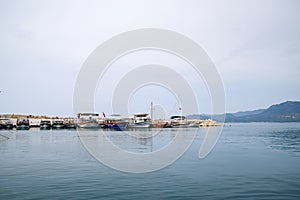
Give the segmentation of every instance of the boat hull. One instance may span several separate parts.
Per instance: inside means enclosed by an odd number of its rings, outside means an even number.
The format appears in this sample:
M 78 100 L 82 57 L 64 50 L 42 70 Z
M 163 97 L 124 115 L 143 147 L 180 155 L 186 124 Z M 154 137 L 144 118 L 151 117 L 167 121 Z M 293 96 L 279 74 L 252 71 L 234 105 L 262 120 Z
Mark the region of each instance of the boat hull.
M 149 122 L 142 122 L 140 123 L 133 123 L 129 125 L 128 124 L 128 128 L 150 128 L 151 127 L 151 123 Z
M 189 126 L 186 124 L 171 124 L 171 127 L 174 128 L 186 128 Z
M 13 124 L 4 124 L 3 127 L 5 129 L 13 129 Z
M 108 124 L 107 123 L 107 128 L 122 131 L 120 130 L 124 130 L 127 129 L 127 125 L 129 125 L 125 122 L 120 122 L 122 123 Z
M 87 122 L 83 123 L 79 123 L 78 126 L 80 128 L 89 128 L 90 129 L 95 128 L 99 128 L 99 126 L 97 122 Z
M 66 123 L 65 128 L 70 129 L 76 129 L 76 124 L 67 124 Z
M 200 124 L 201 123 L 192 123 L 188 125 L 188 127 L 193 128 L 199 128 Z
M 47 130 L 51 129 L 51 125 L 49 124 L 50 125 L 46 124 L 42 124 L 44 125 L 40 125 L 40 129 L 43 130 Z
M 30 126 L 28 125 L 17 125 L 16 128 L 18 130 L 29 130 L 30 128 Z
M 57 124 L 59 125 L 53 124 L 52 127 L 52 129 L 61 129 L 65 128 L 65 125 Z

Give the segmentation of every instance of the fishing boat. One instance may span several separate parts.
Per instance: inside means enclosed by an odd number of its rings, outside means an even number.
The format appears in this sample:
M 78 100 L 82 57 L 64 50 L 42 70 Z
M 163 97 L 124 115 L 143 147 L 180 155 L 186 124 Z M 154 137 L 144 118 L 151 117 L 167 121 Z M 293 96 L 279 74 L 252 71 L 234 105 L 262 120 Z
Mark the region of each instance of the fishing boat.
M 19 130 L 29 130 L 30 128 L 30 124 L 28 119 L 20 118 L 18 119 L 17 120 L 16 125 L 16 129 Z
M 74 119 L 67 119 L 69 120 L 65 120 L 65 128 L 70 129 L 76 129 L 76 124 Z
M 0 119 L 0 129 L 13 129 L 13 124 L 11 120 L 10 119 L 2 118 L 4 119 Z
M 118 114 L 114 114 L 112 115 L 108 118 L 107 118 L 103 121 L 105 121 L 106 128 L 113 129 L 113 130 L 117 130 L 121 131 L 122 130 L 126 130 L 128 125 L 128 122 L 126 120 L 122 119 L 121 115 Z
M 47 130 L 51 129 L 51 121 L 49 120 L 41 120 L 40 123 L 40 129 L 43 130 Z
M 172 128 L 184 128 L 188 127 L 189 124 L 185 117 L 186 116 L 179 115 L 175 115 L 177 116 L 171 116 L 171 124 L 170 124 Z
M 97 121 L 99 116 L 99 114 L 95 113 L 79 113 L 77 114 L 78 120 L 78 124 L 76 125 L 80 128 L 99 128 L 99 125 Z
M 150 128 L 151 126 L 152 125 L 151 120 L 148 115 L 149 114 L 135 114 L 132 119 L 128 126 L 128 128 Z
M 59 120 L 53 120 L 52 123 L 52 129 L 61 129 L 65 128 L 65 124 L 63 120 L 57 119 Z
M 129 125 L 125 122 L 111 122 L 107 124 L 107 128 L 117 130 L 121 130 L 119 131 L 124 130 L 125 130 L 127 129 L 127 125 Z

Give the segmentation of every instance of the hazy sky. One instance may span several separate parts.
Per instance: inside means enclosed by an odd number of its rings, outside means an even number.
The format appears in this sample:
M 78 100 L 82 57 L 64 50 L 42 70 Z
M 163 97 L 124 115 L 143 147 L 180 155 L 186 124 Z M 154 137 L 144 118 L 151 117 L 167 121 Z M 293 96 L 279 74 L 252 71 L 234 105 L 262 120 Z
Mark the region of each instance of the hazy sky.
M 248 1 L 179 1 L 169 0 L 102 1 L 11 1 L 0 1 L 0 91 L 0 113 L 26 113 L 56 115 L 71 115 L 74 84 L 82 64 L 91 52 L 103 42 L 116 35 L 126 31 L 147 27 L 167 29 L 175 31 L 187 36 L 203 47 L 215 63 L 224 83 L 226 95 L 226 112 L 232 112 L 267 107 L 272 104 L 290 100 L 300 100 L 300 1 L 296 0 Z M 98 113 L 103 111 L 110 112 L 108 108 L 99 108 Z M 205 107 L 202 112 L 210 112 Z

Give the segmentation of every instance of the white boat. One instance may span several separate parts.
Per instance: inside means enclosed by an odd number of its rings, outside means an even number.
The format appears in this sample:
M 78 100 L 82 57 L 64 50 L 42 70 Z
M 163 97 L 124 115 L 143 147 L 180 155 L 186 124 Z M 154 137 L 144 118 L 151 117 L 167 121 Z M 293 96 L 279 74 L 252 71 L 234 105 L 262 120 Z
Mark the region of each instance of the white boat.
M 184 116 L 179 115 L 177 116 L 171 116 L 171 127 L 174 128 L 184 128 L 188 127 L 189 123 L 188 122 Z
M 202 120 L 192 120 L 194 121 L 189 121 L 188 127 L 195 128 L 199 128 L 199 127 L 202 122 Z
M 132 119 L 128 126 L 130 128 L 150 128 L 152 125 L 151 119 L 149 118 L 148 114 L 135 114 Z
M 95 113 L 78 113 L 78 121 L 77 126 L 80 128 L 99 128 L 99 125 L 97 119 L 98 121 L 99 114 Z

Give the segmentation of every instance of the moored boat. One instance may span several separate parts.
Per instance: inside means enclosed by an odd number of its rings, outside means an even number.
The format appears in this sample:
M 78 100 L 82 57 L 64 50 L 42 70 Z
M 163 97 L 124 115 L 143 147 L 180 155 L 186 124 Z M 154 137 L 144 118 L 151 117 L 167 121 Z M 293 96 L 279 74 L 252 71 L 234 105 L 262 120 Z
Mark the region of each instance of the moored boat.
M 73 119 L 69 120 L 71 119 L 67 120 L 65 120 L 65 128 L 70 129 L 76 129 L 76 124 L 74 120 Z
M 77 126 L 80 128 L 99 128 L 99 125 L 97 121 L 99 116 L 99 114 L 95 113 L 78 113 L 78 121 Z
M 0 129 L 13 129 L 13 124 L 11 120 L 9 119 L 3 118 L 1 119 L 0 120 Z
M 113 129 L 113 130 L 117 130 L 121 131 L 122 130 L 126 130 L 128 125 L 128 122 L 121 118 L 121 116 L 117 114 L 112 114 L 110 118 L 106 118 L 104 121 L 104 122 L 106 126 L 106 128 Z
M 115 122 L 107 124 L 107 128 L 117 130 L 123 130 L 127 129 L 127 123 L 125 122 Z
M 53 121 L 52 122 L 52 129 L 61 129 L 65 128 L 65 124 L 63 120 L 55 120 Z
M 17 120 L 16 125 L 16 129 L 19 130 L 29 130 L 30 128 L 30 124 L 28 119 L 20 118 L 18 119 Z
M 51 129 L 51 121 L 49 120 L 41 120 L 40 123 L 40 129 L 43 130 L 47 130 Z
M 152 124 L 151 121 L 151 120 L 148 115 L 149 114 L 135 114 L 132 119 L 130 123 L 128 124 L 128 128 L 150 128 Z
M 170 124 L 172 128 L 184 128 L 188 127 L 189 124 L 185 117 L 186 116 L 177 115 L 179 116 L 171 116 L 171 124 Z

